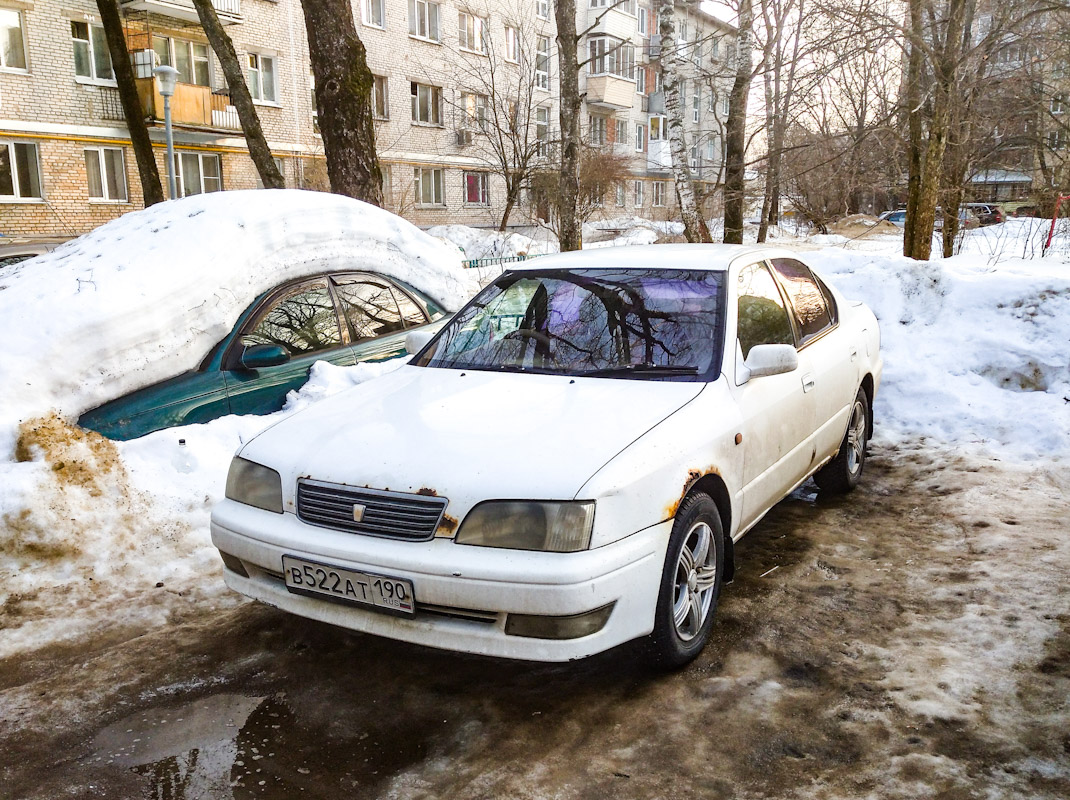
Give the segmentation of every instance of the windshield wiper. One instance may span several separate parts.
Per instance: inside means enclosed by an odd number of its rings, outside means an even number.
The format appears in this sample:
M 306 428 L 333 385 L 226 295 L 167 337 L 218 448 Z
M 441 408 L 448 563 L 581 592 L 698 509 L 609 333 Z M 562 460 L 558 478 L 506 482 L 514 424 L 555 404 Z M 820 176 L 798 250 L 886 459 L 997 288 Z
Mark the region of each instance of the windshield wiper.
M 655 377 L 663 377 L 697 375 L 699 371 L 698 367 L 648 364 L 639 364 L 626 364 L 578 373 L 583 377 L 599 377 L 626 374 L 647 375 Z

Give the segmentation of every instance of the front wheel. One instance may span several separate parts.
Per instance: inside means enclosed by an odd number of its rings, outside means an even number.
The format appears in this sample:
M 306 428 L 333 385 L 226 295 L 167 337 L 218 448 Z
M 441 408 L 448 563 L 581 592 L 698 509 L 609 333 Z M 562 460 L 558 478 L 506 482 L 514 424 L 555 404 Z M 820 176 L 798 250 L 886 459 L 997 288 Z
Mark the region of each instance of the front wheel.
M 814 475 L 814 479 L 821 490 L 836 493 L 845 493 L 851 491 L 858 485 L 865 462 L 869 427 L 869 406 L 867 394 L 860 387 L 854 401 L 846 433 L 837 455 Z
M 695 494 L 685 500 L 678 509 L 667 549 L 656 612 L 655 627 L 650 639 L 650 656 L 655 665 L 664 668 L 680 667 L 694 659 L 706 645 L 712 629 L 724 568 L 724 534 L 716 503 L 706 494 Z

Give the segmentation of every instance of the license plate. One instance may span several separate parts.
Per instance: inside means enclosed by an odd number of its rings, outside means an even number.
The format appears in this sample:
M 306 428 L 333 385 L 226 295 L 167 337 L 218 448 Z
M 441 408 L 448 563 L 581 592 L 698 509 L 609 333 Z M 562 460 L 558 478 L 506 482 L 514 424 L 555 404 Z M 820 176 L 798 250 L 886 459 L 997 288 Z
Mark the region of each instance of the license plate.
M 343 602 L 359 605 L 370 606 L 411 616 L 415 614 L 412 583 L 408 580 L 370 574 L 329 565 L 312 562 L 284 555 L 283 564 L 286 588 L 291 592 L 304 595 L 328 597 Z

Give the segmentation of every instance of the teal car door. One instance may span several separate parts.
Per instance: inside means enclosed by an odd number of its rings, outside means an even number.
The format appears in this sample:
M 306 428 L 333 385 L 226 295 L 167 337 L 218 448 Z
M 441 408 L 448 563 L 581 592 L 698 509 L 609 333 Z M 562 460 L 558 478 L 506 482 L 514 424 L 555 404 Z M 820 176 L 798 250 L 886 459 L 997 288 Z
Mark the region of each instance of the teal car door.
M 287 392 L 298 389 L 306 382 L 312 365 L 320 360 L 347 366 L 355 363 L 353 354 L 348 345 L 348 335 L 339 318 L 326 277 L 286 286 L 268 299 L 246 323 L 228 352 L 224 367 L 231 414 L 263 414 L 278 410 L 283 406 Z M 282 347 L 289 356 L 286 362 L 272 366 L 249 369 L 242 365 L 242 356 L 247 348 L 256 345 L 274 345 Z

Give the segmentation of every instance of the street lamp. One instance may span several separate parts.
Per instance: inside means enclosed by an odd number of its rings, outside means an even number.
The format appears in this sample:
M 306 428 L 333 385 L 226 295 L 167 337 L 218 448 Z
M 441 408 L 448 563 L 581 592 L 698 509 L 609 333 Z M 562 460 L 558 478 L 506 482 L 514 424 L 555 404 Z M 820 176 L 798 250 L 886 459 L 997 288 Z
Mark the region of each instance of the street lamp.
M 175 167 L 171 116 L 170 99 L 174 93 L 179 72 L 176 68 L 167 65 L 161 65 L 152 70 L 159 82 L 159 91 L 164 101 L 166 146 L 167 150 L 167 158 L 170 198 L 175 199 L 177 193 L 176 186 Z

